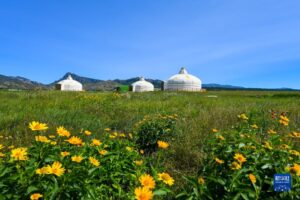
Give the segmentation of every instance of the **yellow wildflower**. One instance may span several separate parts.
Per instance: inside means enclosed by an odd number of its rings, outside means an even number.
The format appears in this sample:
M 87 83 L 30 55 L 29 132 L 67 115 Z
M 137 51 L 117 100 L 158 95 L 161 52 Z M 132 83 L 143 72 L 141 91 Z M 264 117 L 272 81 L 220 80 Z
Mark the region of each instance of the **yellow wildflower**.
M 144 155 L 142 154 L 144 154 L 144 150 L 140 150 L 140 154 Z
M 296 163 L 294 163 L 293 166 L 285 168 L 288 170 L 286 171 L 288 171 L 292 174 L 299 176 L 300 176 L 300 165 Z
M 0 146 L 0 150 L 4 148 L 4 147 L 1 143 Z
M 93 157 L 89 157 L 89 160 L 91 164 L 97 167 L 101 164 L 100 163 L 97 159 Z
M 145 187 L 138 187 L 140 188 L 135 188 L 135 199 L 138 200 L 151 200 L 153 199 L 153 195 L 152 191 Z
M 265 148 L 269 150 L 272 150 L 273 149 L 270 143 L 266 141 L 266 142 L 263 143 L 265 144 L 261 145 Z
M 108 132 L 112 130 L 109 128 L 106 128 L 103 130 Z
M 300 138 L 300 132 L 293 132 L 288 135 L 291 137 Z
M 149 174 L 146 174 L 142 175 L 139 179 L 139 180 L 142 186 L 147 188 L 150 189 L 154 189 L 155 187 L 155 182 L 152 176 L 148 175 Z
M 218 131 L 218 130 L 214 128 L 215 129 L 212 129 L 213 134 L 214 133 L 217 133 Z
M 221 135 L 217 136 L 216 137 L 216 138 L 222 141 L 224 141 L 226 139 Z
M 70 153 L 66 151 L 62 151 L 64 152 L 61 152 L 61 156 L 63 157 L 67 157 L 66 156 L 70 155 Z
M 96 146 L 100 146 L 102 144 L 100 140 L 96 139 L 92 139 L 92 145 Z
M 43 195 L 39 193 L 35 193 L 30 196 L 30 200 L 37 200 L 43 197 Z
M 61 163 L 57 161 L 55 161 L 52 165 L 52 166 L 48 168 L 49 172 L 49 174 L 53 174 L 57 176 L 60 176 L 64 174 L 65 170 L 65 168 L 63 168 Z
M 112 134 L 111 135 L 110 133 L 109 138 L 113 139 L 117 137 L 116 136 Z
M 128 135 L 131 140 L 133 137 L 132 133 L 129 133 Z
M 57 136 L 53 135 L 49 135 L 48 137 L 52 139 L 53 139 Z
M 127 151 L 132 152 L 133 150 L 133 148 L 128 146 L 126 148 Z
M 279 123 L 285 126 L 288 126 L 289 124 L 289 120 L 286 116 L 282 115 L 280 115 Z
M 5 153 L 4 155 L 1 151 L 0 154 L 0 158 L 3 157 L 5 157 Z
M 100 150 L 98 151 L 100 155 L 104 156 L 105 155 L 109 152 L 108 151 L 103 149 L 104 150 Z
M 203 177 L 199 177 L 198 180 L 198 184 L 202 185 L 206 182 L 205 181 Z
M 84 134 L 88 136 L 91 135 L 91 132 L 87 130 L 86 131 L 85 129 Z
M 290 146 L 286 144 L 282 144 L 280 147 L 283 149 L 289 149 L 290 147 Z
M 289 150 L 289 153 L 295 156 L 299 156 L 300 154 L 298 151 L 294 150 Z
M 166 184 L 170 186 L 172 186 L 174 183 L 174 179 L 167 173 L 159 173 L 158 176 L 158 180 L 160 180 L 164 182 Z
M 82 139 L 80 139 L 80 138 L 76 136 L 73 136 L 69 139 L 65 141 L 69 142 L 70 144 L 77 145 L 82 145 L 83 143 Z
M 30 124 L 29 122 L 29 128 L 33 131 L 40 131 L 47 130 L 48 128 L 47 124 L 34 121 L 33 120 Z
M 50 142 L 51 145 L 57 145 L 57 142 L 55 141 Z
M 237 170 L 241 169 L 242 165 L 240 163 L 233 161 L 235 162 L 232 162 L 230 166 L 232 170 Z
M 69 131 L 67 130 L 62 126 L 61 126 L 57 128 L 56 131 L 59 136 L 67 137 L 71 137 L 69 136 L 71 135 Z
M 11 157 L 15 159 L 13 160 L 20 160 L 25 161 L 23 160 L 28 160 L 27 153 L 27 148 L 22 148 L 22 147 L 20 148 L 12 149 L 11 152 Z
M 52 142 L 45 136 L 35 136 L 35 140 L 38 142 L 48 143 Z
M 276 134 L 277 132 L 272 129 L 269 129 L 268 132 L 268 134 Z
M 80 163 L 84 158 L 81 156 L 74 155 L 76 156 L 72 156 L 71 159 L 74 163 L 75 162 Z
M 238 162 L 242 164 L 243 163 L 247 161 L 247 159 L 241 154 L 237 153 L 234 155 L 234 159 L 238 161 Z
M 43 175 L 45 174 L 49 174 L 51 170 L 51 166 L 48 165 L 48 166 L 43 167 L 36 170 L 36 174 Z
M 249 118 L 245 115 L 247 114 L 241 113 L 243 114 L 238 115 L 238 118 L 244 120 L 248 120 Z
M 10 149 L 16 148 L 14 147 L 16 146 L 12 145 L 7 147 Z
M 141 166 L 143 164 L 143 160 L 137 160 L 133 162 L 138 166 Z
M 166 149 L 169 147 L 169 143 L 162 141 L 158 140 L 157 143 L 159 148 Z
M 258 129 L 258 126 L 255 124 L 254 124 L 250 126 L 252 127 L 250 128 L 257 129 Z
M 119 137 L 123 137 L 123 138 L 127 136 L 123 133 L 121 133 L 120 132 Z
M 111 135 L 112 135 L 116 137 L 118 136 L 118 134 L 115 130 Z
M 251 174 L 248 175 L 250 180 L 254 185 L 256 183 L 256 179 L 255 175 Z
M 216 163 L 219 164 L 223 164 L 224 162 L 225 161 L 218 158 L 215 158 Z

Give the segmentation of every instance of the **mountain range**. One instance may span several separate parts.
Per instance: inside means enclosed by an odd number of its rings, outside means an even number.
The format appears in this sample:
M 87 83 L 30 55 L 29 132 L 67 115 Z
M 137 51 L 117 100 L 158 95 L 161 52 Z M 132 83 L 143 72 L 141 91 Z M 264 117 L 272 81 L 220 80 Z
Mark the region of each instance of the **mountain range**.
M 9 90 L 41 90 L 41 89 L 45 90 L 54 89 L 55 84 L 60 81 L 66 79 L 70 74 L 73 79 L 78 81 L 82 83 L 85 90 L 96 91 L 109 91 L 113 90 L 117 87 L 123 85 L 129 85 L 138 80 L 139 80 L 139 77 L 132 78 L 123 80 L 119 79 L 111 80 L 101 80 L 80 76 L 74 73 L 68 72 L 62 77 L 60 79 L 49 84 L 44 84 L 34 81 L 28 79 L 23 77 L 17 76 L 16 77 L 10 76 L 0 75 L 0 89 Z M 213 90 L 295 90 L 288 88 L 267 89 L 259 88 L 247 88 L 239 86 L 228 85 L 224 85 L 212 83 L 213 84 L 203 84 L 202 87 L 206 89 Z M 156 79 L 145 79 L 150 82 L 157 88 L 161 88 L 162 80 Z

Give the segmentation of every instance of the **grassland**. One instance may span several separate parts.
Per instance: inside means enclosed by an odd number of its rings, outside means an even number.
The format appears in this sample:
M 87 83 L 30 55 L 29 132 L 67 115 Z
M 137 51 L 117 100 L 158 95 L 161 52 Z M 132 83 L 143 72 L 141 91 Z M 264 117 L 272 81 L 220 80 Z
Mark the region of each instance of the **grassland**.
M 291 121 L 291 127 L 295 130 L 300 123 L 300 92 L 277 92 L 255 91 L 209 91 L 205 93 L 157 92 L 137 94 L 138 93 L 124 93 L 119 96 L 112 93 L 80 92 L 81 93 L 50 91 L 32 91 L 14 92 L 0 91 L 0 97 L 1 101 L 0 108 L 0 135 L 4 136 L 4 144 L 17 146 L 26 145 L 30 145 L 33 136 L 28 128 L 28 123 L 35 120 L 47 123 L 51 127 L 64 126 L 72 132 L 78 132 L 82 129 L 90 130 L 94 133 L 101 135 L 106 127 L 120 131 L 131 132 L 134 124 L 141 120 L 145 115 L 164 114 L 178 114 L 178 120 L 171 144 L 171 147 L 167 154 L 165 165 L 172 173 L 176 178 L 176 176 L 196 173 L 202 164 L 203 156 L 200 151 L 206 146 L 206 138 L 211 134 L 211 129 L 216 128 L 222 130 L 229 130 L 237 121 L 237 115 L 241 113 L 248 113 L 255 116 L 254 121 L 259 127 L 264 127 L 267 122 L 263 119 L 270 118 L 272 109 L 278 112 L 286 112 Z M 55 128 L 51 129 L 55 134 Z

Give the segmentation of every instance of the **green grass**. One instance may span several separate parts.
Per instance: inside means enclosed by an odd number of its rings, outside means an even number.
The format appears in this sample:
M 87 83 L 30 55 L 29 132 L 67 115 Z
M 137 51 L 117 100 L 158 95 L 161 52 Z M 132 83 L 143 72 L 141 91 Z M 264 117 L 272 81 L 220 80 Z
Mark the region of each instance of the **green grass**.
M 186 174 L 196 172 L 201 164 L 203 155 L 200 153 L 205 144 L 206 137 L 209 136 L 212 128 L 217 128 L 223 130 L 230 129 L 237 121 L 237 115 L 241 113 L 251 113 L 257 116 L 255 123 L 262 125 L 264 118 L 270 118 L 271 109 L 279 112 L 286 111 L 291 121 L 291 127 L 296 129 L 296 125 L 300 123 L 300 115 L 299 92 L 276 92 L 254 91 L 211 91 L 204 93 L 165 92 L 137 93 L 126 93 L 118 97 L 112 93 L 80 92 L 81 93 L 52 91 L 30 91 L 14 92 L 0 91 L 0 135 L 4 136 L 3 143 L 8 145 L 12 144 L 16 146 L 26 145 L 30 145 L 30 141 L 33 137 L 28 128 L 28 123 L 34 120 L 47 123 L 51 127 L 64 126 L 72 132 L 78 132 L 82 129 L 87 129 L 100 135 L 106 127 L 122 131 L 130 132 L 134 124 L 140 120 L 146 115 L 150 115 L 159 113 L 168 114 L 178 114 L 179 118 L 174 135 L 174 139 L 171 143 L 171 148 L 167 155 L 168 161 L 164 164 L 175 174 Z M 214 95 L 218 97 L 208 97 Z M 56 131 L 52 129 L 53 133 Z

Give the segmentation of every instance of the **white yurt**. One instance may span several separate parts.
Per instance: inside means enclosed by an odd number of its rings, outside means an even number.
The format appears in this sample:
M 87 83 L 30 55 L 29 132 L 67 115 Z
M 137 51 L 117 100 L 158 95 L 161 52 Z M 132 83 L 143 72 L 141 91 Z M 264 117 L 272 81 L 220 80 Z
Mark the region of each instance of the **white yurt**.
M 75 80 L 74 81 L 72 77 L 70 74 L 67 78 L 67 79 L 61 81 L 56 84 L 56 88 L 57 90 L 66 91 L 82 91 L 83 89 L 83 87 L 81 83 Z
M 132 91 L 133 92 L 145 92 L 154 91 L 154 85 L 151 83 L 147 81 L 142 77 L 141 77 L 139 81 L 137 81 L 132 84 L 131 83 Z
M 187 71 L 183 66 L 179 72 L 179 73 L 171 77 L 166 81 L 164 83 L 163 89 L 169 91 L 201 91 L 202 87 L 202 83 L 200 79 L 190 74 L 189 75 Z

